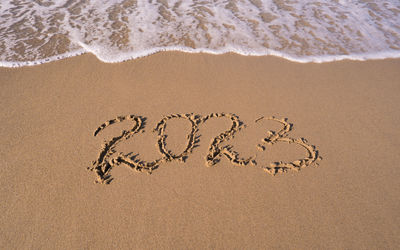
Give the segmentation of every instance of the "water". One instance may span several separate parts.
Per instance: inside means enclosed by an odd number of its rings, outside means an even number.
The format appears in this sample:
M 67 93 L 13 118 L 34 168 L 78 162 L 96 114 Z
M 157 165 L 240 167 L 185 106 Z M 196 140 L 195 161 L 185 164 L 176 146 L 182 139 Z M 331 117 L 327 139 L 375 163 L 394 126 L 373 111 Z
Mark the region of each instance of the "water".
M 245 55 L 273 55 L 299 62 L 324 62 L 345 59 L 362 60 L 369 59 L 396 58 L 400 57 L 400 0 L 229 0 L 150 0 L 146 1 L 132 0 L 1 0 L 0 5 L 0 66 L 13 67 L 42 63 L 90 52 L 105 62 L 119 62 L 144 56 L 161 51 L 171 50 L 190 52 L 203 52 L 217 54 L 233 52 Z

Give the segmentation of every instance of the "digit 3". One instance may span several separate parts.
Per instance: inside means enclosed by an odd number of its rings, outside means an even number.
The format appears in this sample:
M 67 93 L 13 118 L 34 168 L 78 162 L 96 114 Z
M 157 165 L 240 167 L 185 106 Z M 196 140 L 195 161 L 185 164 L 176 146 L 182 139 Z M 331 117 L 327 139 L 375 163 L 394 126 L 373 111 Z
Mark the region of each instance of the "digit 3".
M 318 165 L 317 161 L 321 160 L 322 158 L 319 153 L 315 146 L 308 144 L 307 140 L 303 138 L 294 139 L 294 138 L 287 137 L 289 132 L 293 129 L 293 124 L 288 122 L 287 118 L 279 119 L 272 116 L 266 118 L 262 117 L 256 120 L 257 123 L 261 120 L 270 120 L 278 122 L 283 125 L 282 129 L 277 132 L 271 130 L 267 131 L 267 137 L 262 139 L 262 143 L 257 145 L 257 148 L 263 152 L 267 146 L 270 146 L 279 142 L 283 142 L 291 144 L 296 144 L 302 147 L 306 150 L 308 154 L 305 158 L 297 160 L 290 162 L 282 162 L 284 161 L 274 162 L 271 163 L 267 166 L 261 167 L 268 173 L 272 175 L 276 175 L 278 173 L 283 173 L 289 170 L 293 170 L 298 171 L 306 167 L 310 166 L 314 164 Z

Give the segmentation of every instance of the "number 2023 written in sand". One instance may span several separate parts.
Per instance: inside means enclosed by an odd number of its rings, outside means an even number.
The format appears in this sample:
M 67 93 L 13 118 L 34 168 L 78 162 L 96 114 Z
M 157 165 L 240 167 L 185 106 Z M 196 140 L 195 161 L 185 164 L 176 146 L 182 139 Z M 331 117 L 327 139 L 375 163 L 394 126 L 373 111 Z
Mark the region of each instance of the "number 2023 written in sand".
M 121 134 L 104 143 L 98 157 L 88 169 L 95 172 L 97 176 L 96 183 L 103 183 L 107 184 L 111 182 L 111 170 L 117 166 L 123 164 L 137 171 L 151 173 L 163 163 L 169 161 L 177 161 L 184 162 L 187 157 L 192 153 L 194 147 L 199 141 L 197 134 L 199 126 L 210 119 L 224 118 L 230 120 L 232 124 L 230 128 L 212 139 L 205 158 L 207 166 L 212 166 L 219 162 L 222 157 L 226 157 L 233 165 L 240 166 L 258 166 L 255 157 L 243 158 L 239 156 L 238 152 L 233 151 L 231 145 L 221 145 L 225 142 L 229 140 L 245 126 L 235 114 L 225 113 L 212 113 L 204 116 L 192 114 L 173 114 L 163 117 L 157 124 L 153 131 L 158 133 L 156 147 L 161 155 L 158 159 L 148 162 L 139 159 L 131 153 L 125 154 L 121 153 L 117 153 L 115 149 L 118 144 L 131 138 L 136 134 L 144 131 L 145 124 L 144 122 L 145 118 L 136 115 L 120 116 L 104 123 L 96 129 L 93 136 L 97 136 L 100 132 L 113 124 L 129 121 L 133 122 L 133 127 L 127 130 L 122 130 Z M 280 123 L 283 127 L 278 131 L 267 130 L 266 135 L 256 147 L 263 152 L 267 147 L 279 142 L 283 142 L 298 145 L 306 149 L 308 155 L 304 158 L 290 162 L 273 162 L 264 166 L 260 166 L 263 170 L 272 175 L 279 173 L 283 173 L 289 170 L 299 170 L 317 163 L 321 158 L 318 151 L 315 146 L 311 145 L 303 138 L 292 138 L 287 135 L 293 129 L 293 125 L 285 119 L 279 119 L 275 117 L 261 117 L 255 121 L 256 123 L 262 120 L 270 120 Z M 175 154 L 166 148 L 166 136 L 165 131 L 167 122 L 172 119 L 184 119 L 191 123 L 191 130 L 187 137 L 187 142 L 185 150 L 179 154 Z

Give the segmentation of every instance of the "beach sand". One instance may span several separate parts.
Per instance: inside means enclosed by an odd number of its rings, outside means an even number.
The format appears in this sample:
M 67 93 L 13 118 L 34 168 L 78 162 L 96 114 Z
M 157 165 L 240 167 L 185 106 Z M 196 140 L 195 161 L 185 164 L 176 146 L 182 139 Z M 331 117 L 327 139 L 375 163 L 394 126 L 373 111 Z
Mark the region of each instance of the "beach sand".
M 399 187 L 400 137 L 400 60 L 346 61 L 318 64 L 300 64 L 273 57 L 248 57 L 231 54 L 215 55 L 166 52 L 122 63 L 106 64 L 89 54 L 31 67 L 0 68 L 0 118 L 1 122 L 0 173 L 0 248 L 5 249 L 193 249 L 216 248 L 239 249 L 395 249 L 400 246 L 400 191 Z M 129 169 L 125 164 L 115 165 L 110 173 L 110 184 L 96 184 L 96 173 L 87 169 L 98 158 L 104 140 L 108 141 L 133 127 L 136 122 L 128 121 L 110 125 L 93 137 L 94 132 L 102 123 L 119 116 L 136 115 L 145 122 L 136 134 L 116 146 L 116 152 L 139 154 L 138 159 L 149 161 L 160 158 L 157 132 L 152 131 L 158 122 L 167 115 L 192 113 L 202 117 L 214 112 L 238 115 L 243 129 L 236 131 L 236 137 L 226 142 L 244 159 L 255 159 L 258 165 L 235 166 L 224 155 L 216 165 L 206 167 L 206 159 L 212 139 L 231 127 L 230 117 L 214 118 L 198 124 L 194 148 L 185 161 L 162 162 L 150 175 Z M 305 166 L 299 172 L 291 170 L 274 176 L 263 170 L 271 162 L 289 162 L 307 157 L 309 152 L 297 143 L 288 143 L 282 138 L 305 138 L 322 159 Z M 165 146 L 177 154 L 185 149 L 192 127 L 189 119 L 170 119 L 163 133 L 167 136 Z M 283 127 L 280 122 L 265 119 L 255 122 L 259 117 L 287 119 L 294 127 L 271 145 L 261 140 L 269 137 L 268 130 L 278 131 Z M 265 151 L 256 148 L 261 143 Z

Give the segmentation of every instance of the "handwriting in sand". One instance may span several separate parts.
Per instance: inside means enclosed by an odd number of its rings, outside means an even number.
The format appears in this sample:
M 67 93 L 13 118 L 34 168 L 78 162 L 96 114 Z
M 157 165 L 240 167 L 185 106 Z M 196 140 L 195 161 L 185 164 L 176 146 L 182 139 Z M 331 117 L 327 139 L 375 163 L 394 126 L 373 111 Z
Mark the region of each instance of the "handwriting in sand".
M 148 162 L 139 159 L 131 153 L 124 154 L 120 152 L 118 154 L 115 149 L 118 144 L 131 138 L 136 134 L 143 131 L 145 126 L 143 117 L 134 115 L 120 116 L 104 123 L 97 128 L 93 135 L 96 136 L 102 131 L 113 124 L 129 121 L 133 122 L 133 127 L 127 130 L 122 130 L 121 134 L 104 143 L 97 158 L 89 169 L 95 172 L 97 176 L 96 182 L 108 184 L 112 181 L 111 170 L 117 166 L 123 164 L 137 171 L 151 173 L 163 163 L 170 161 L 177 161 L 184 162 L 192 152 L 195 145 L 199 142 L 197 133 L 200 126 L 210 119 L 224 118 L 230 120 L 232 124 L 230 128 L 211 140 L 205 160 L 207 166 L 212 166 L 219 162 L 222 157 L 226 157 L 233 165 L 240 166 L 246 166 L 248 165 L 257 166 L 257 160 L 253 157 L 245 158 L 239 157 L 239 153 L 232 150 L 232 145 L 225 145 L 225 142 L 229 140 L 244 127 L 244 123 L 240 121 L 237 115 L 229 113 L 212 113 L 204 116 L 192 114 L 173 114 L 163 117 L 156 125 L 153 131 L 157 133 L 157 146 L 160 156 L 158 159 Z M 307 140 L 303 138 L 292 138 L 287 135 L 293 129 L 293 125 L 285 119 L 280 119 L 273 117 L 262 117 L 256 120 L 256 123 L 262 120 L 270 120 L 280 123 L 283 127 L 278 131 L 274 131 L 270 130 L 266 131 L 266 137 L 262 139 L 260 144 L 256 145 L 259 150 L 264 151 L 266 147 L 281 142 L 295 144 L 304 148 L 307 152 L 307 157 L 291 162 L 273 162 L 265 166 L 260 166 L 263 170 L 272 175 L 279 173 L 283 173 L 292 170 L 298 171 L 304 168 L 313 165 L 318 165 L 318 161 L 322 159 L 318 151 L 315 146 L 308 144 Z M 184 119 L 191 123 L 191 130 L 187 137 L 187 141 L 186 148 L 179 154 L 174 154 L 166 148 L 166 136 L 165 131 L 167 122 L 172 119 Z

